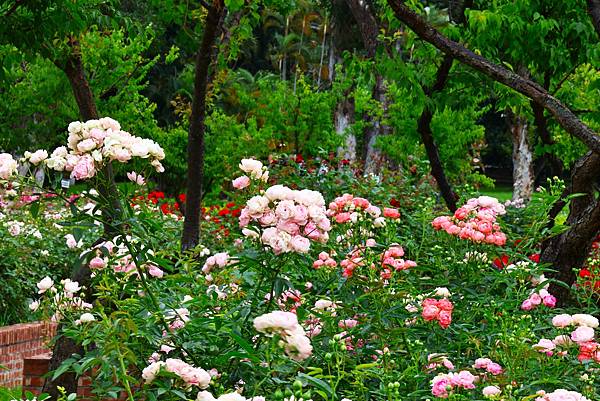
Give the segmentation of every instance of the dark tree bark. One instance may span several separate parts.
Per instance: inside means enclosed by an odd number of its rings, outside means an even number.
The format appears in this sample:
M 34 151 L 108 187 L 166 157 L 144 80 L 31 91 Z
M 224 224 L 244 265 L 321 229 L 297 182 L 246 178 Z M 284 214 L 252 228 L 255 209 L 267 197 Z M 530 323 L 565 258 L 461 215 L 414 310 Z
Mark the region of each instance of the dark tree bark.
M 590 15 L 593 24 L 595 29 L 599 36 L 600 36 L 600 0 L 587 0 L 588 8 L 588 12 Z
M 523 77 L 474 53 L 458 43 L 451 40 L 444 36 L 404 4 L 403 0 L 387 0 L 389 4 L 395 13 L 396 17 L 402 21 L 408 26 L 422 39 L 430 43 L 443 52 L 482 73 L 494 80 L 507 86 L 526 96 L 542 105 L 555 117 L 558 122 L 566 131 L 580 140 L 589 148 L 600 153 L 600 138 L 570 110 L 538 84 L 531 80 Z
M 420 135 L 430 162 L 431 172 L 437 183 L 443 198 L 450 211 L 454 212 L 457 208 L 456 201 L 456 196 L 451 187 L 445 174 L 440 158 L 437 145 L 434 140 L 431 125 L 433 114 L 431 107 L 426 104 L 417 123 L 417 130 Z M 424 91 L 427 97 L 431 98 L 434 93 L 442 90 L 446 84 L 453 61 L 452 57 L 445 56 L 437 72 L 435 83 L 430 87 L 425 87 Z
M 582 267 L 591 249 L 592 242 L 600 232 L 600 199 L 596 198 L 594 193 L 597 189 L 597 183 L 600 170 L 600 154 L 591 151 L 576 162 L 571 172 L 571 182 L 550 212 L 551 222 L 566 204 L 565 198 L 570 194 L 583 194 L 571 200 L 569 215 L 566 222 L 569 227 L 567 231 L 546 240 L 542 245 L 541 263 L 551 263 L 557 272 L 551 276 L 570 286 L 576 281 L 575 269 Z M 556 296 L 561 306 L 570 301 L 570 289 L 552 282 L 550 292 Z
M 220 32 L 225 12 L 224 0 L 214 0 L 209 8 L 204 27 L 204 32 L 202 41 L 196 57 L 194 92 L 188 137 L 187 156 L 187 183 L 185 217 L 181 243 L 182 250 L 191 249 L 199 243 L 200 231 L 201 199 L 203 190 L 204 168 L 204 146 L 206 107 L 206 98 L 209 82 L 213 76 L 209 73 L 209 68 L 215 56 L 215 51 L 218 33 Z

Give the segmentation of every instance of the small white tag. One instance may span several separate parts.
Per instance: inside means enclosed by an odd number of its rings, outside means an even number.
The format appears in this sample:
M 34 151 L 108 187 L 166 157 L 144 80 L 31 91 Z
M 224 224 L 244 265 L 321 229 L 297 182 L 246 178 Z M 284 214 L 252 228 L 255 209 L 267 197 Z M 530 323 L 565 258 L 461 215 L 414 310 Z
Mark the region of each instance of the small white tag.
M 69 188 L 71 184 L 71 180 L 67 178 L 68 179 L 62 179 L 61 182 L 61 187 L 64 188 Z

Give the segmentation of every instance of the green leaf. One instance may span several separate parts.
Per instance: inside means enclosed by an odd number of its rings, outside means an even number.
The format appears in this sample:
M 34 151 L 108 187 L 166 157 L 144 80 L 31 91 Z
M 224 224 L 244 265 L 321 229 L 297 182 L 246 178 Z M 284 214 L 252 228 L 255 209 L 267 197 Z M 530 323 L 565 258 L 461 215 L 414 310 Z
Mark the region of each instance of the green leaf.
M 40 203 L 39 201 L 35 201 L 37 202 L 32 202 L 30 205 L 30 213 L 33 219 L 37 219 L 38 215 L 39 215 Z
M 298 378 L 307 382 L 318 388 L 326 393 L 328 399 L 332 397 L 333 393 L 331 386 L 329 384 L 322 380 L 308 375 L 303 373 L 299 373 Z
M 71 367 L 77 360 L 73 358 L 69 358 L 63 362 L 59 368 L 54 371 L 53 375 L 51 380 L 54 381 L 60 376 L 64 373 L 71 368 Z
M 230 12 L 235 12 L 241 9 L 244 3 L 244 0 L 225 0 L 225 4 L 227 8 L 228 8 Z

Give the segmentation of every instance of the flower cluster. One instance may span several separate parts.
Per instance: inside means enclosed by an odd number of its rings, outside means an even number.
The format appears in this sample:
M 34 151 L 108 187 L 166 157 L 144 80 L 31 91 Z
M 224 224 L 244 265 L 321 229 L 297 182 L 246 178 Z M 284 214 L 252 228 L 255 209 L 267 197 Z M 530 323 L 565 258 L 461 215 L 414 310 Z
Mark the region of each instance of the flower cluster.
M 179 359 L 170 358 L 165 361 L 160 361 L 154 362 L 142 370 L 142 377 L 147 384 L 152 382 L 160 372 L 163 369 L 178 376 L 186 385 L 193 386 L 197 386 L 202 389 L 204 389 L 208 387 L 212 379 L 210 374 L 204 369 L 195 367 Z
M 309 357 L 312 352 L 312 346 L 303 328 L 299 325 L 296 314 L 289 312 L 279 311 L 275 311 L 256 317 L 253 322 L 254 326 L 257 331 L 269 336 L 276 334 L 282 338 L 280 344 L 284 349 L 285 353 L 292 359 L 297 361 L 301 361 Z
M 381 264 L 382 270 L 380 274 L 383 279 L 390 279 L 391 277 L 392 270 L 396 271 L 405 270 L 416 266 L 416 262 L 409 260 L 401 259 L 404 255 L 404 251 L 402 247 L 397 245 L 394 245 L 385 250 L 381 256 L 382 266 Z
M 240 227 L 244 228 L 243 233 L 249 237 L 260 237 L 260 241 L 265 245 L 270 247 L 277 254 L 290 252 L 307 253 L 310 247 L 310 241 L 327 242 L 331 225 L 326 215 L 324 199 L 319 192 L 308 190 L 293 190 L 282 185 L 276 185 L 267 189 L 263 195 L 258 195 L 249 199 L 241 213 L 239 219 Z M 262 235 L 248 227 L 252 221 L 262 230 Z
M 329 205 L 327 213 L 329 217 L 332 217 L 336 223 L 341 224 L 349 222 L 354 223 L 361 219 L 368 217 L 373 219 L 373 225 L 381 227 L 385 222 L 385 218 L 396 219 L 400 217 L 399 210 L 392 208 L 384 208 L 382 217 L 382 212 L 380 208 L 371 204 L 366 198 L 356 197 L 347 193 L 334 199 Z
M 242 159 L 239 165 L 240 169 L 247 174 L 239 177 L 233 180 L 232 184 L 234 188 L 240 190 L 245 188 L 250 185 L 251 179 L 264 182 L 267 182 L 269 177 L 269 172 L 266 167 L 263 166 L 262 162 L 254 159 Z
M 488 372 L 495 376 L 500 374 L 504 372 L 502 368 L 499 364 L 492 361 L 491 359 L 487 358 L 477 358 L 474 363 L 473 368 L 478 369 L 484 369 Z
M 556 304 L 556 298 L 552 295 L 545 289 L 541 288 L 538 292 L 533 292 L 521 305 L 521 309 L 528 311 L 535 309 L 538 306 L 542 304 L 550 308 L 554 308 Z
M 485 243 L 503 246 L 506 242 L 506 235 L 501 232 L 500 225 L 496 222 L 497 216 L 505 214 L 505 207 L 494 198 L 486 196 L 481 196 L 478 198 L 473 198 L 468 200 L 466 204 L 455 211 L 454 216 L 443 216 L 437 217 L 433 220 L 432 224 L 435 230 L 443 230 L 451 235 L 478 243 Z
M 61 288 L 57 287 L 52 279 L 47 276 L 37 283 L 38 294 L 42 295 L 45 294 L 50 304 L 50 310 L 54 311 L 52 318 L 53 321 L 60 321 L 67 312 L 79 312 L 92 309 L 92 305 L 84 301 L 81 297 L 77 295 L 82 289 L 78 282 L 66 279 L 60 281 Z M 90 312 L 84 312 L 78 319 L 74 321 L 75 326 L 84 323 L 94 321 L 95 317 Z M 39 309 L 44 300 L 34 300 L 29 305 L 30 311 L 35 311 Z
M 324 266 L 330 267 L 333 268 L 337 266 L 337 262 L 331 257 L 329 253 L 325 252 L 320 252 L 318 256 L 318 259 L 313 262 L 313 268 L 318 269 L 319 269 Z
M 428 298 L 423 300 L 421 304 L 422 308 L 422 316 L 426 321 L 430 321 L 437 320 L 440 326 L 445 330 L 451 324 L 452 318 L 453 304 L 447 299 L 443 299 L 439 300 L 432 298 Z
M 223 268 L 230 264 L 231 264 L 230 255 L 226 252 L 221 252 L 208 257 L 202 268 L 202 271 L 206 276 L 207 281 L 212 281 L 211 271 L 215 268 Z
M 89 120 L 85 122 L 76 121 L 69 124 L 67 147 L 63 146 L 56 148 L 45 161 L 47 167 L 54 170 L 71 172 L 71 178 L 82 180 L 94 177 L 99 169 L 109 162 L 114 161 L 125 163 L 136 157 L 144 159 L 148 159 L 157 172 L 165 171 L 160 161 L 165 157 L 164 150 L 154 141 L 132 135 L 126 131 L 122 131 L 119 123 L 111 118 L 106 117 L 98 120 Z M 37 155 L 38 151 L 30 156 L 29 162 L 37 154 L 35 161 L 40 162 L 44 154 Z
M 557 336 L 552 340 L 546 339 L 542 339 L 536 344 L 532 346 L 540 352 L 543 352 L 550 356 L 554 353 L 557 347 L 568 347 L 575 344 L 579 347 L 579 352 L 578 359 L 581 361 L 594 360 L 600 363 L 600 344 L 594 340 L 595 334 L 595 330 L 599 325 L 598 319 L 591 315 L 585 314 L 576 314 L 572 315 L 564 314 L 553 316 L 552 322 L 553 326 L 559 329 L 565 329 L 574 326 L 578 326 L 568 335 L 563 334 Z M 563 355 L 568 352 L 564 350 L 558 354 Z
M 0 153 L 0 179 L 5 180 L 9 180 L 11 176 L 17 173 L 18 162 L 13 159 L 12 155 L 5 153 Z
M 432 381 L 432 386 L 431 390 L 433 395 L 440 398 L 448 398 L 449 393 L 455 389 L 459 388 L 468 389 L 474 389 L 475 387 L 474 382 L 479 378 L 466 370 L 463 370 L 457 373 L 442 373 L 437 375 Z
M 355 269 L 361 266 L 365 266 L 364 256 L 363 258 L 364 250 L 356 246 L 346 257 L 340 264 L 343 269 L 342 275 L 347 278 L 352 277 Z
M 551 393 L 547 393 L 543 390 L 536 393 L 541 396 L 537 398 L 536 397 L 535 401 L 591 401 L 580 393 L 563 389 L 557 389 Z

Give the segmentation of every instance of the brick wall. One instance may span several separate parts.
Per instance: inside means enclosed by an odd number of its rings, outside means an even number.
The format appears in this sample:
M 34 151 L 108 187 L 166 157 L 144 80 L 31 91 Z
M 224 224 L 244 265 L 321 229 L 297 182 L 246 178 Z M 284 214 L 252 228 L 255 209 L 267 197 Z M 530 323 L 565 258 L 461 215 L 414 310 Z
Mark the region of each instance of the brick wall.
M 0 364 L 9 370 L 0 370 L 0 386 L 12 388 L 17 387 L 22 385 L 23 377 L 23 359 L 48 354 L 47 342 L 56 333 L 56 324 L 45 322 L 36 322 L 34 323 L 19 324 L 0 328 Z

